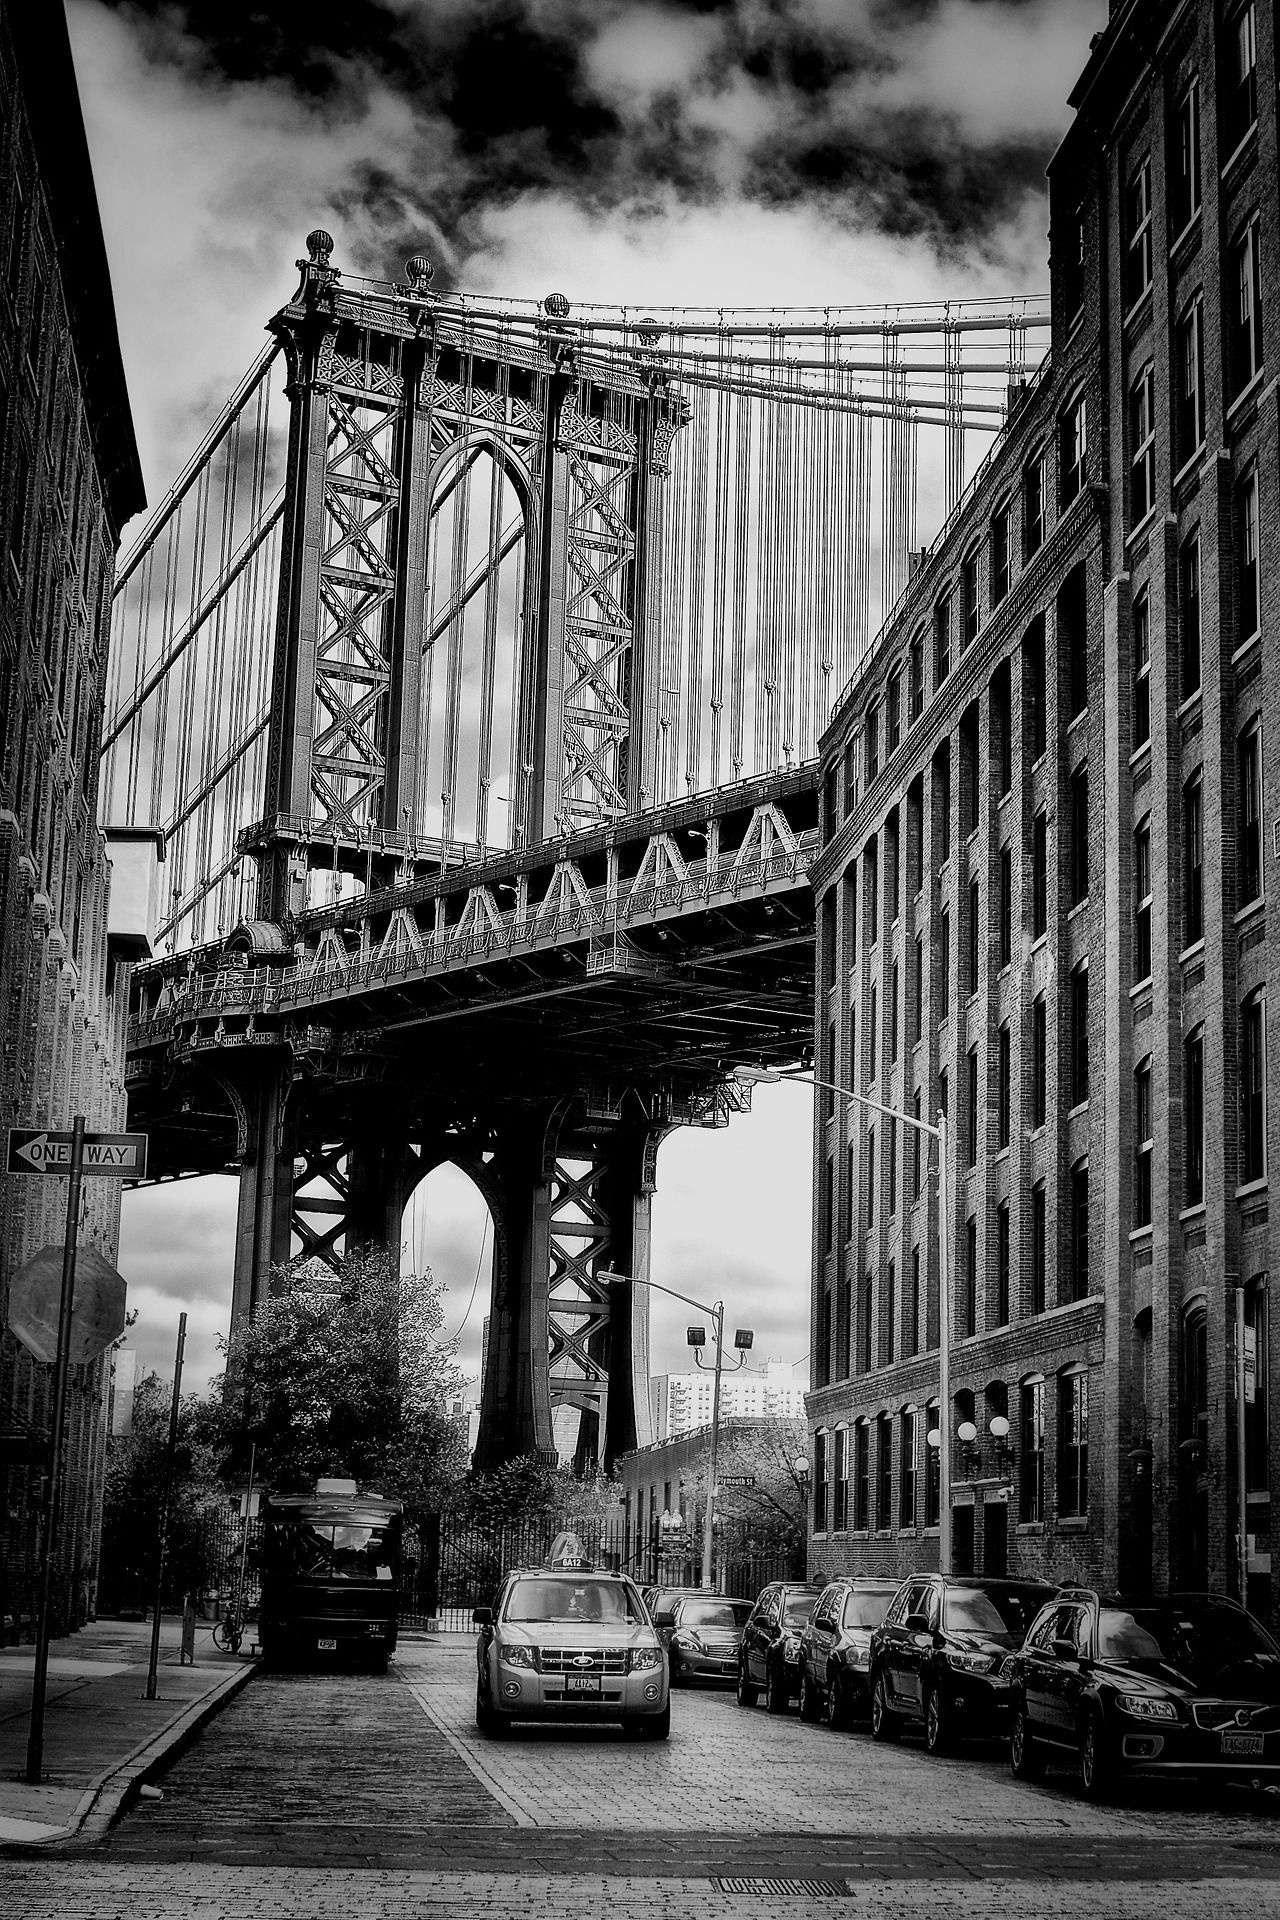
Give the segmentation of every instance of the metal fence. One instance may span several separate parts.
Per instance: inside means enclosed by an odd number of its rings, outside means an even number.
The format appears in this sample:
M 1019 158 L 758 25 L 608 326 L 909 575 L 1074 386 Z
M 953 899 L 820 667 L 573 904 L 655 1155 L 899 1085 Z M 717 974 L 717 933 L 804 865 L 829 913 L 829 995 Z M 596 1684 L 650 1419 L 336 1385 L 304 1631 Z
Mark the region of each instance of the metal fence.
M 164 1610 L 180 1610 L 189 1594 L 200 1611 L 212 1618 L 220 1596 L 231 1595 L 239 1581 L 246 1524 L 236 1508 L 214 1508 L 195 1514 L 176 1511 L 171 1522 L 165 1562 L 162 1602 Z M 109 1516 L 104 1522 L 96 1603 L 98 1614 L 120 1616 L 145 1614 L 154 1603 L 156 1572 L 155 1525 L 130 1514 L 113 1526 Z M 246 1604 L 251 1612 L 256 1610 L 259 1589 L 257 1571 L 262 1522 L 255 1517 L 247 1523 Z

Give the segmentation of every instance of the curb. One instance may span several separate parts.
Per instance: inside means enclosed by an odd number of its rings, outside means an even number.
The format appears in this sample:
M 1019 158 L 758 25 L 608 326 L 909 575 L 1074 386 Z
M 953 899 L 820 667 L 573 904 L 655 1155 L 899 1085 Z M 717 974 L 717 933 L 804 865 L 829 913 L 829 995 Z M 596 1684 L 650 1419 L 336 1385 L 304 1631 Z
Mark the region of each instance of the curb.
M 68 1825 L 41 1838 L 20 1843 L 23 1850 L 63 1846 L 70 1841 L 97 1842 L 137 1798 L 143 1782 L 185 1748 L 206 1723 L 254 1676 L 258 1663 L 248 1661 L 243 1667 L 227 1674 L 211 1691 L 189 1705 L 176 1719 L 141 1743 L 123 1759 L 107 1769 L 88 1785 Z

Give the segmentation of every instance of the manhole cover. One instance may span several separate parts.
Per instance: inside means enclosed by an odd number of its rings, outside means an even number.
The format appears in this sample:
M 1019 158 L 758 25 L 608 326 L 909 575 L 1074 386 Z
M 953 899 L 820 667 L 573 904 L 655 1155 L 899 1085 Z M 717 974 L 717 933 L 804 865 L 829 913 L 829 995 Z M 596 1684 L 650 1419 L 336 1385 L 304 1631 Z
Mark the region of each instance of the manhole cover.
M 739 1894 L 787 1896 L 845 1897 L 848 1893 L 847 1883 L 839 1881 L 805 1878 L 753 1877 L 722 1877 L 714 1878 L 713 1884 L 717 1890 L 724 1893 Z

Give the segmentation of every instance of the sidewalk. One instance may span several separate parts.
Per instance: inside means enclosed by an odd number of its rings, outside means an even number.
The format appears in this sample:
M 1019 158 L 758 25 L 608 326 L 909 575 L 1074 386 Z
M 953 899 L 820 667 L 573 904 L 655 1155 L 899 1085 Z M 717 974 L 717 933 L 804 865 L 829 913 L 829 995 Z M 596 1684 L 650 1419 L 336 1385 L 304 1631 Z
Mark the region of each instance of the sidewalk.
M 30 1646 L 0 1649 L 0 1844 L 30 1846 L 105 1831 L 146 1776 L 252 1676 L 256 1663 L 245 1656 L 225 1655 L 213 1647 L 209 1624 L 196 1626 L 195 1665 L 179 1665 L 181 1620 L 176 1616 L 162 1619 L 157 1699 L 146 1699 L 151 1623 L 102 1619 L 50 1645 L 43 1744 L 44 1781 L 38 1785 L 25 1784 L 34 1651 Z

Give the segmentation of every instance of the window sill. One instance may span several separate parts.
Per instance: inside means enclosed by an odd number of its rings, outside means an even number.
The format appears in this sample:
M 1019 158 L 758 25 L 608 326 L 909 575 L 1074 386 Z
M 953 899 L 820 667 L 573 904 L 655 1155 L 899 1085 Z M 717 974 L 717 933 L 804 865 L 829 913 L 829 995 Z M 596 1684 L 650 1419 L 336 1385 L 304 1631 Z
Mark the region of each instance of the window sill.
M 1038 936 L 1033 940 L 1030 952 L 1033 954 L 1039 951 L 1047 949 L 1048 941 L 1047 931 Z
M 1252 1198 L 1261 1193 L 1266 1193 L 1269 1185 L 1269 1177 L 1265 1175 L 1238 1186 L 1235 1190 L 1235 1196 L 1237 1200 Z
M 1137 769 L 1139 763 L 1150 759 L 1151 753 L 1151 742 L 1149 734 L 1131 753 L 1129 757 L 1129 764 L 1132 771 Z
M 1258 894 L 1235 913 L 1233 917 L 1233 925 L 1238 925 L 1254 917 L 1265 909 L 1266 901 L 1265 894 Z
M 1128 1235 L 1129 1244 L 1134 1245 L 1152 1241 L 1154 1229 L 1151 1222 L 1132 1229 Z
M 1205 949 L 1205 942 L 1203 935 L 1181 951 L 1178 957 L 1180 964 L 1184 965 L 1198 958 L 1203 957 Z
M 1156 516 L 1157 507 L 1154 500 L 1126 536 L 1126 548 L 1132 548 L 1137 544 L 1148 539 Z
M 1122 328 L 1126 333 L 1133 330 L 1148 317 L 1153 300 L 1153 281 L 1149 281 L 1130 303 L 1123 317 Z
M 1153 976 L 1150 972 L 1131 987 L 1128 993 L 1131 1001 L 1152 990 Z
M 1018 1536 L 1042 1536 L 1044 1532 L 1044 1521 L 1033 1521 L 1031 1522 L 1018 1522 L 1015 1531 Z
M 1256 142 L 1258 124 L 1256 117 L 1220 166 L 1220 178 L 1224 180 L 1233 171 L 1244 155 L 1251 144 Z
M 1177 492 L 1195 475 L 1203 464 L 1207 453 L 1207 442 L 1202 435 L 1200 442 L 1173 476 L 1171 483 L 1171 490 Z
M 1011 1150 L 1010 1146 L 1008 1144 L 998 1149 L 994 1155 L 993 1160 L 998 1163 L 1009 1158 Z
M 1027 1141 L 1033 1143 L 1037 1141 L 1046 1133 L 1046 1123 L 1042 1121 L 1034 1127 L 1024 1131 L 1024 1136 Z
M 1265 365 L 1260 365 L 1243 388 L 1230 401 L 1225 410 L 1225 421 L 1229 427 L 1234 416 L 1247 410 L 1250 403 L 1256 399 L 1265 377 Z
M 1089 1109 L 1089 1102 L 1087 1098 L 1073 1105 L 1068 1111 L 1066 1117 L 1069 1121 L 1087 1113 Z
M 1061 1533 L 1082 1533 L 1086 1531 L 1089 1523 L 1087 1514 L 1081 1515 L 1060 1515 L 1057 1522 L 1057 1530 Z
M 1083 898 L 1069 906 L 1067 917 L 1068 921 L 1083 913 L 1089 905 L 1089 897 L 1087 893 Z
M 1178 1219 L 1180 1224 L 1203 1219 L 1207 1216 L 1207 1202 L 1201 1201 L 1187 1206 L 1179 1212 Z
M 1193 236 L 1198 237 L 1202 222 L 1201 207 L 1197 206 L 1176 236 L 1169 242 L 1168 251 L 1171 260 L 1184 251 L 1190 251 Z
M 1067 727 L 1068 734 L 1088 718 L 1089 708 L 1087 704 L 1080 709 L 1068 720 Z
M 1201 687 L 1197 687 L 1183 699 L 1177 709 L 1177 716 L 1180 722 L 1189 718 L 1193 711 L 1202 706 L 1203 694 Z

